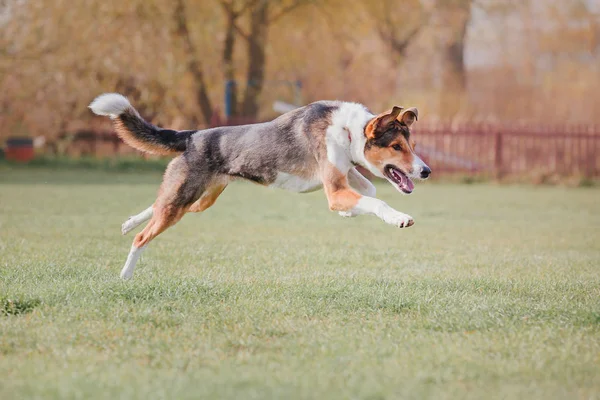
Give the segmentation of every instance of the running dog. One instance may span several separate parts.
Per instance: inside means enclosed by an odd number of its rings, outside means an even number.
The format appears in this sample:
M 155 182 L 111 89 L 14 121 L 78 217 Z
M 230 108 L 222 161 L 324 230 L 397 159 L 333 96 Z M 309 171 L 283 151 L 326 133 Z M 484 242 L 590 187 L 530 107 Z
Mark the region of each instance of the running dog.
M 410 135 L 410 128 L 418 118 L 417 108 L 393 107 L 391 111 L 374 115 L 362 104 L 334 101 L 319 101 L 289 112 L 269 122 L 238 126 L 221 127 L 204 130 L 177 131 L 159 128 L 145 121 L 124 96 L 114 93 L 99 95 L 89 106 L 95 114 L 111 117 L 117 134 L 128 144 L 141 151 L 163 155 L 178 155 L 168 165 L 155 203 L 139 214 L 128 219 L 122 226 L 122 233 L 126 234 L 144 222 L 150 220 L 144 229 L 136 235 L 120 276 L 124 279 L 131 279 L 137 261 L 149 242 L 162 232 L 179 221 L 186 212 L 201 212 L 209 208 L 232 180 L 240 178 L 266 186 L 281 188 L 302 193 L 324 188 L 330 209 L 345 217 L 352 217 L 363 214 L 375 215 L 388 224 L 401 228 L 413 225 L 413 217 L 396 210 L 375 197 L 375 187 L 354 166 L 361 166 L 377 177 L 385 178 L 400 192 L 409 194 L 415 189 L 411 178 L 427 179 L 432 171 L 414 152 L 415 144 Z

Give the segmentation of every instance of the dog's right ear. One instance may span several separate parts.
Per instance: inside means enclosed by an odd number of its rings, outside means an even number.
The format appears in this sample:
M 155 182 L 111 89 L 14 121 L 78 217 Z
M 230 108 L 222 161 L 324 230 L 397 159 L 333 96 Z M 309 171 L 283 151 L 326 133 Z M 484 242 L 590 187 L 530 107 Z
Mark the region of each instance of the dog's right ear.
M 393 124 L 397 119 L 403 109 L 402 107 L 394 106 L 390 112 L 383 113 L 379 115 L 373 120 L 369 123 L 365 129 L 365 134 L 368 139 L 372 139 L 376 137 L 379 133 L 383 133 L 389 125 Z
M 400 115 L 400 116 L 399 120 L 403 123 L 410 128 L 414 122 L 418 120 L 418 111 L 416 107 L 412 107 L 403 111 Z

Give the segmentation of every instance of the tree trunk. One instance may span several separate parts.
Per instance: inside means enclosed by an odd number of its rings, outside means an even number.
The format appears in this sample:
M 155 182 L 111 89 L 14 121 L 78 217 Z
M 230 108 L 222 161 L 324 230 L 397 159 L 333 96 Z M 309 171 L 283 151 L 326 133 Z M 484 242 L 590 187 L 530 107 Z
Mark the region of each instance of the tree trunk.
M 436 8 L 437 18 L 438 49 L 440 66 L 440 82 L 439 112 L 442 117 L 453 117 L 460 112 L 464 98 L 467 83 L 464 59 L 465 42 L 468 24 L 471 16 L 471 0 L 439 0 Z
M 444 36 L 442 39 L 442 56 L 443 68 L 442 85 L 444 90 L 455 91 L 464 91 L 466 84 L 466 78 L 464 62 L 464 51 L 467 28 L 471 15 L 471 0 L 456 0 L 450 1 L 440 2 L 438 10 L 442 15 L 442 21 L 445 27 L 440 30 Z
M 266 47 L 268 28 L 268 12 L 269 2 L 266 0 L 261 0 L 252 11 L 250 20 L 251 24 L 247 45 L 248 56 L 247 85 L 244 95 L 243 106 L 243 114 L 247 117 L 257 118 L 259 107 L 259 97 L 263 87 L 264 81 L 266 54 Z
M 175 33 L 182 39 L 184 51 L 187 57 L 188 70 L 193 77 L 196 85 L 196 97 L 205 123 L 210 125 L 213 109 L 208 94 L 201 66 L 197 58 L 195 47 L 191 39 L 188 27 L 184 0 L 177 0 L 174 15 L 177 28 Z
M 222 58 L 224 79 L 225 83 L 232 82 L 231 84 L 226 86 L 227 90 L 229 91 L 230 107 L 230 116 L 238 116 L 237 105 L 238 101 L 237 96 L 237 86 L 235 83 L 235 74 L 233 60 L 233 56 L 235 44 L 235 25 L 237 17 L 236 14 L 231 11 L 226 14 L 227 22 L 224 45 Z
M 444 61 L 446 65 L 446 75 L 444 79 L 444 87 L 448 89 L 464 91 L 466 87 L 466 78 L 464 60 L 465 41 L 468 23 L 470 19 L 470 4 L 467 4 L 455 10 L 451 10 L 452 16 L 452 32 L 444 52 Z

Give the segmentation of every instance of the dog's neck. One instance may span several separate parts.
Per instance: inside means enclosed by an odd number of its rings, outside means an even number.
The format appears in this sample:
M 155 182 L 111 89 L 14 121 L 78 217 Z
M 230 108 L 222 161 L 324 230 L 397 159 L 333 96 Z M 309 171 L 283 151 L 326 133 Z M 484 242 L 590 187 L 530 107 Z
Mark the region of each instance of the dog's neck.
M 365 135 L 365 129 L 367 125 L 375 116 L 367 110 L 364 106 L 350 102 L 346 107 L 350 108 L 346 114 L 346 119 L 344 125 L 344 129 L 347 134 L 347 142 L 345 145 L 347 152 L 350 158 L 350 162 L 354 165 L 359 165 L 367 169 L 378 177 L 382 174 L 365 159 L 364 151 L 367 139 Z

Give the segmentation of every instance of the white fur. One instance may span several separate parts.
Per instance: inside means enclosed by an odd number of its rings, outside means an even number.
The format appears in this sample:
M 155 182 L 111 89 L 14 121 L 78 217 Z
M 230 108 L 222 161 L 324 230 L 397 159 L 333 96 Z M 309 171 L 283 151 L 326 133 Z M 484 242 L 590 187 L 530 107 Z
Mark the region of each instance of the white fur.
M 381 178 L 385 178 L 381 171 L 373 165 L 369 163 L 364 154 L 365 145 L 367 140 L 364 133 L 364 129 L 369 121 L 376 116 L 366 109 L 362 104 L 354 103 L 343 103 L 340 107 L 332 116 L 332 123 L 328 128 L 326 134 L 327 156 L 329 161 L 345 174 L 351 169 L 353 163 L 361 165 L 374 175 Z M 414 156 L 412 177 L 419 178 L 421 173 L 426 165 L 417 155 L 413 153 Z M 351 140 L 347 139 L 350 134 Z
M 115 93 L 106 93 L 99 96 L 93 100 L 89 107 L 95 114 L 99 115 L 108 116 L 114 119 L 124 112 L 126 110 L 131 107 L 131 105 L 127 98 L 122 95 Z
M 327 157 L 329 161 L 339 169 L 343 174 L 347 174 L 351 186 L 363 196 L 354 208 L 348 211 L 342 211 L 338 214 L 344 217 L 352 217 L 363 214 L 375 215 L 387 223 L 402 228 L 410 225 L 414 222 L 412 217 L 408 215 L 395 210 L 384 202 L 375 198 L 375 187 L 351 166 L 355 163 L 364 167 L 376 176 L 385 178 L 382 172 L 368 161 L 363 153 L 367 139 L 363 131 L 367 124 L 375 115 L 371 114 L 363 105 L 355 103 L 343 103 L 340 107 L 332 116 L 332 123 L 328 128 L 326 134 Z M 425 164 L 417 157 L 420 162 L 419 167 L 419 173 Z
M 364 155 L 364 149 L 366 142 L 366 138 L 364 134 L 364 129 L 366 125 L 374 116 L 363 105 L 356 103 L 342 103 L 338 110 L 335 111 L 332 116 L 332 122 L 326 132 L 326 136 L 327 156 L 329 161 L 345 175 L 352 167 L 352 163 L 357 163 L 363 166 L 376 175 L 382 177 L 381 172 L 367 161 Z M 351 140 L 348 139 L 350 134 Z
M 406 214 L 400 212 L 394 209 L 381 200 L 371 197 L 363 196 L 358 202 L 356 206 L 350 212 L 357 215 L 366 214 L 375 215 L 385 222 L 400 228 L 408 226 L 414 222 L 413 218 Z
M 136 264 L 143 251 L 145 250 L 147 246 L 145 246 L 138 248 L 132 245 L 125 264 L 120 274 L 120 277 L 125 280 L 127 280 L 131 278 L 133 274 Z
M 413 171 L 412 176 L 416 178 L 420 178 L 421 173 L 427 165 L 422 161 L 420 157 L 418 157 L 413 151 L 413 165 L 412 163 Z
M 372 197 L 376 197 L 376 189 L 374 185 L 366 178 L 362 174 L 355 169 L 357 168 L 351 168 L 348 173 L 348 181 L 351 186 L 352 187 L 361 194 L 367 196 Z
M 288 173 L 278 172 L 275 181 L 269 187 L 279 188 L 287 190 L 294 192 L 303 193 L 314 191 L 321 188 L 322 184 L 321 180 L 316 177 L 312 179 L 308 180 L 302 178 Z
M 376 197 L 376 189 L 374 185 L 366 178 L 362 174 L 355 169 L 357 168 L 351 168 L 348 173 L 348 181 L 351 187 L 364 196 L 372 197 Z M 354 214 L 350 211 L 338 211 L 339 215 L 343 217 L 354 217 L 359 214 Z
M 134 216 L 129 217 L 129 219 L 122 224 L 122 234 L 125 235 L 138 226 L 152 217 L 153 213 L 153 207 L 151 206 L 146 209 L 140 213 Z

